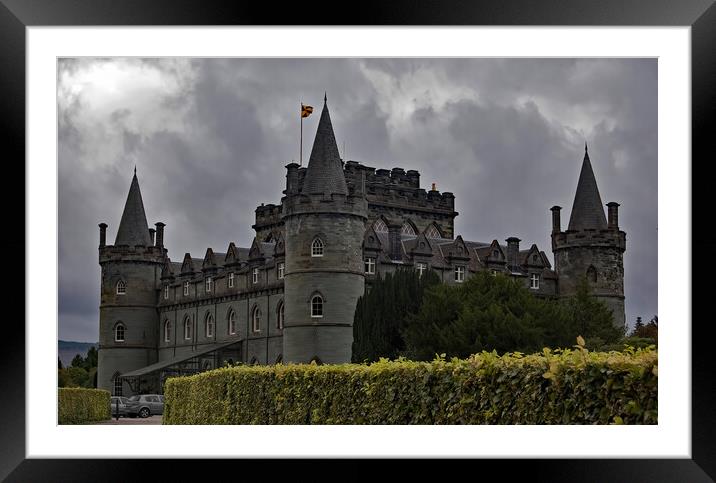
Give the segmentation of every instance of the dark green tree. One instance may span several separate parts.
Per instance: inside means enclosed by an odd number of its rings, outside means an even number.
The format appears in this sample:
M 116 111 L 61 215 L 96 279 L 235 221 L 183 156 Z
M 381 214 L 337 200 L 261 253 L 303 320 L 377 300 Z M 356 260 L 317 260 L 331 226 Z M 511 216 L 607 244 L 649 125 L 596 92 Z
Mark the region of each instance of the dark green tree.
M 88 350 L 87 355 L 84 361 L 84 365 L 85 369 L 89 371 L 92 367 L 97 367 L 98 363 L 98 353 L 97 349 L 92 345 Z
M 63 365 L 62 362 L 58 356 L 58 369 L 63 369 Z
M 71 367 L 84 367 L 84 359 L 80 354 L 76 354 L 72 360 L 71 363 Z
M 604 302 L 591 296 L 591 291 L 588 279 L 584 277 L 577 283 L 576 295 L 565 300 L 570 324 L 569 331 L 573 334 L 580 335 L 586 339 L 597 339 L 605 343 L 614 343 L 625 336 L 625 328 L 619 328 L 614 325 L 612 312 Z

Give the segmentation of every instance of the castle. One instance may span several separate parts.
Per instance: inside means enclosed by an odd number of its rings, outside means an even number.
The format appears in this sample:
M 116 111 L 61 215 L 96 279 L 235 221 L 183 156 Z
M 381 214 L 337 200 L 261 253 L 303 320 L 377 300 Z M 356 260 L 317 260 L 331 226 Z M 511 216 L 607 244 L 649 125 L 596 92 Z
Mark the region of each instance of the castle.
M 540 296 L 556 297 L 573 295 L 578 280 L 586 275 L 595 296 L 605 301 L 613 312 L 615 324 L 625 326 L 623 257 L 626 235 L 618 226 L 618 203 L 609 203 L 606 218 L 586 147 L 568 229 L 562 232 L 559 206 L 552 207 L 552 245 L 555 267 L 535 244 L 521 250 L 518 237 L 507 238 L 505 246 L 497 242 L 473 242 L 454 235 L 454 194 L 421 188 L 417 170 L 377 169 L 340 158 L 325 98 L 307 168 L 294 163 L 287 164 L 286 185 L 280 204 L 260 205 L 255 211 L 255 237 L 250 248 L 237 247 L 232 241 L 221 254 L 208 248 L 202 259 L 186 254 L 181 262 L 171 261 L 164 245 L 164 223 L 149 229 L 135 170 L 114 245 L 106 245 L 106 223 L 100 223 L 99 259 L 101 279 L 98 386 L 118 395 L 161 391 L 168 376 L 195 373 L 230 363 L 263 364 L 284 363 L 341 363 L 350 362 L 356 301 L 376 277 L 404 266 L 435 270 L 445 283 L 461 283 L 480 270 L 515 277 Z

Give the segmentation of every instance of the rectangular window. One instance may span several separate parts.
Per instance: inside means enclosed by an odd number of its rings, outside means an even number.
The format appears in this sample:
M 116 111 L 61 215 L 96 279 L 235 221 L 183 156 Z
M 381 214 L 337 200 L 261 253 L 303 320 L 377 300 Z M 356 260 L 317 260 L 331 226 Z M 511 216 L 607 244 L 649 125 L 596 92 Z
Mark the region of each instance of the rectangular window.
M 228 278 L 228 286 L 229 288 L 233 288 L 234 286 L 234 278 L 235 276 L 233 272 L 230 272 Z
M 424 263 L 416 263 L 416 269 L 418 272 L 420 277 L 422 277 L 424 272 L 427 268 L 427 265 Z
M 189 281 L 185 281 L 183 285 L 183 294 L 184 296 L 188 296 L 189 294 Z
M 252 281 L 254 284 L 258 283 L 259 275 L 259 270 L 258 268 L 254 268 L 252 272 Z
M 114 379 L 114 395 L 117 396 L 122 396 L 122 391 L 123 387 L 122 380 L 118 377 Z M 113 411 L 115 409 L 115 405 L 113 403 L 112 407 Z
M 540 278 L 539 274 L 533 274 L 531 275 L 530 284 L 530 288 L 533 289 L 539 289 Z
M 375 272 L 375 258 L 366 258 L 364 263 L 365 269 L 365 273 L 370 274 L 374 274 Z
M 207 277 L 205 281 L 206 292 L 208 293 L 212 291 L 213 287 L 213 281 L 212 277 Z
M 164 290 L 164 298 L 166 301 L 169 297 L 169 285 L 165 285 Z
M 455 282 L 456 282 L 460 283 L 464 281 L 465 271 L 465 267 L 460 266 L 456 266 L 458 267 L 455 267 Z
M 284 279 L 285 265 L 283 262 L 279 262 L 281 263 L 278 263 L 277 274 L 278 279 Z

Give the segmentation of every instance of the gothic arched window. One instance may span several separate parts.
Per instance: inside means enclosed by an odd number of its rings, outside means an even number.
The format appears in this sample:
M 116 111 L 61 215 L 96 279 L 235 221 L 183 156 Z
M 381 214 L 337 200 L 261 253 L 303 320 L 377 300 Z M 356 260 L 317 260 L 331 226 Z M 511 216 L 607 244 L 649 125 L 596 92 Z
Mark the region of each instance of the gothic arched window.
M 388 228 L 386 224 L 383 219 L 377 219 L 373 225 L 373 227 L 374 231 L 378 233 L 383 232 L 388 232 Z
M 122 280 L 117 281 L 116 290 L 116 294 L 121 295 L 125 295 L 126 293 L 126 282 Z
M 260 308 L 257 306 L 253 309 L 252 316 L 252 328 L 253 332 L 259 332 L 260 330 L 260 326 L 261 312 Z
M 184 321 L 184 339 L 188 340 L 192 338 L 192 330 L 191 321 L 189 317 L 186 317 Z
M 277 328 L 281 331 L 284 327 L 284 303 L 280 302 L 277 309 Z
M 205 325 L 205 333 L 207 338 L 210 338 L 214 336 L 214 320 L 213 315 L 209 313 L 206 318 Z
M 416 234 L 414 227 L 408 222 L 405 222 L 402 227 L 401 230 L 401 234 L 404 235 L 415 236 Z
M 229 313 L 228 320 L 228 331 L 230 335 L 234 335 L 236 332 L 236 315 L 235 313 L 232 309 Z
M 314 295 L 311 299 L 311 317 L 318 318 L 323 316 L 323 298 L 319 295 Z
M 171 322 L 168 320 L 166 320 L 164 326 L 164 338 L 165 342 L 170 342 L 171 340 Z
M 440 238 L 442 237 L 439 231 L 435 225 L 430 225 L 425 231 L 425 236 L 428 238 Z
M 322 257 L 324 254 L 324 245 L 323 241 L 319 238 L 315 238 L 312 243 L 311 249 L 311 253 L 312 257 Z
M 123 342 L 125 341 L 126 329 L 125 325 L 121 322 L 119 322 L 115 327 L 115 341 L 118 342 Z

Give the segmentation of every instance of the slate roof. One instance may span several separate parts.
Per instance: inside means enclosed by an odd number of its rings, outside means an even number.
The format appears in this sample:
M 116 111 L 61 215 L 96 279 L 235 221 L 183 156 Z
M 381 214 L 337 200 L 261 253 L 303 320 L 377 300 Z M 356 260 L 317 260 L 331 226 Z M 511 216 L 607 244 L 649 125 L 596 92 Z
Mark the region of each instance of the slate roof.
M 603 206 L 585 143 L 585 153 L 570 218 L 568 229 L 572 230 L 595 229 L 606 229 L 607 223 Z
M 128 195 L 115 240 L 115 245 L 134 245 L 151 246 L 150 235 L 138 181 L 135 171 L 130 187 Z
M 338 149 L 327 105 L 324 98 L 324 104 L 313 145 L 302 189 L 302 194 L 330 194 L 334 193 L 347 194 L 348 190 Z

